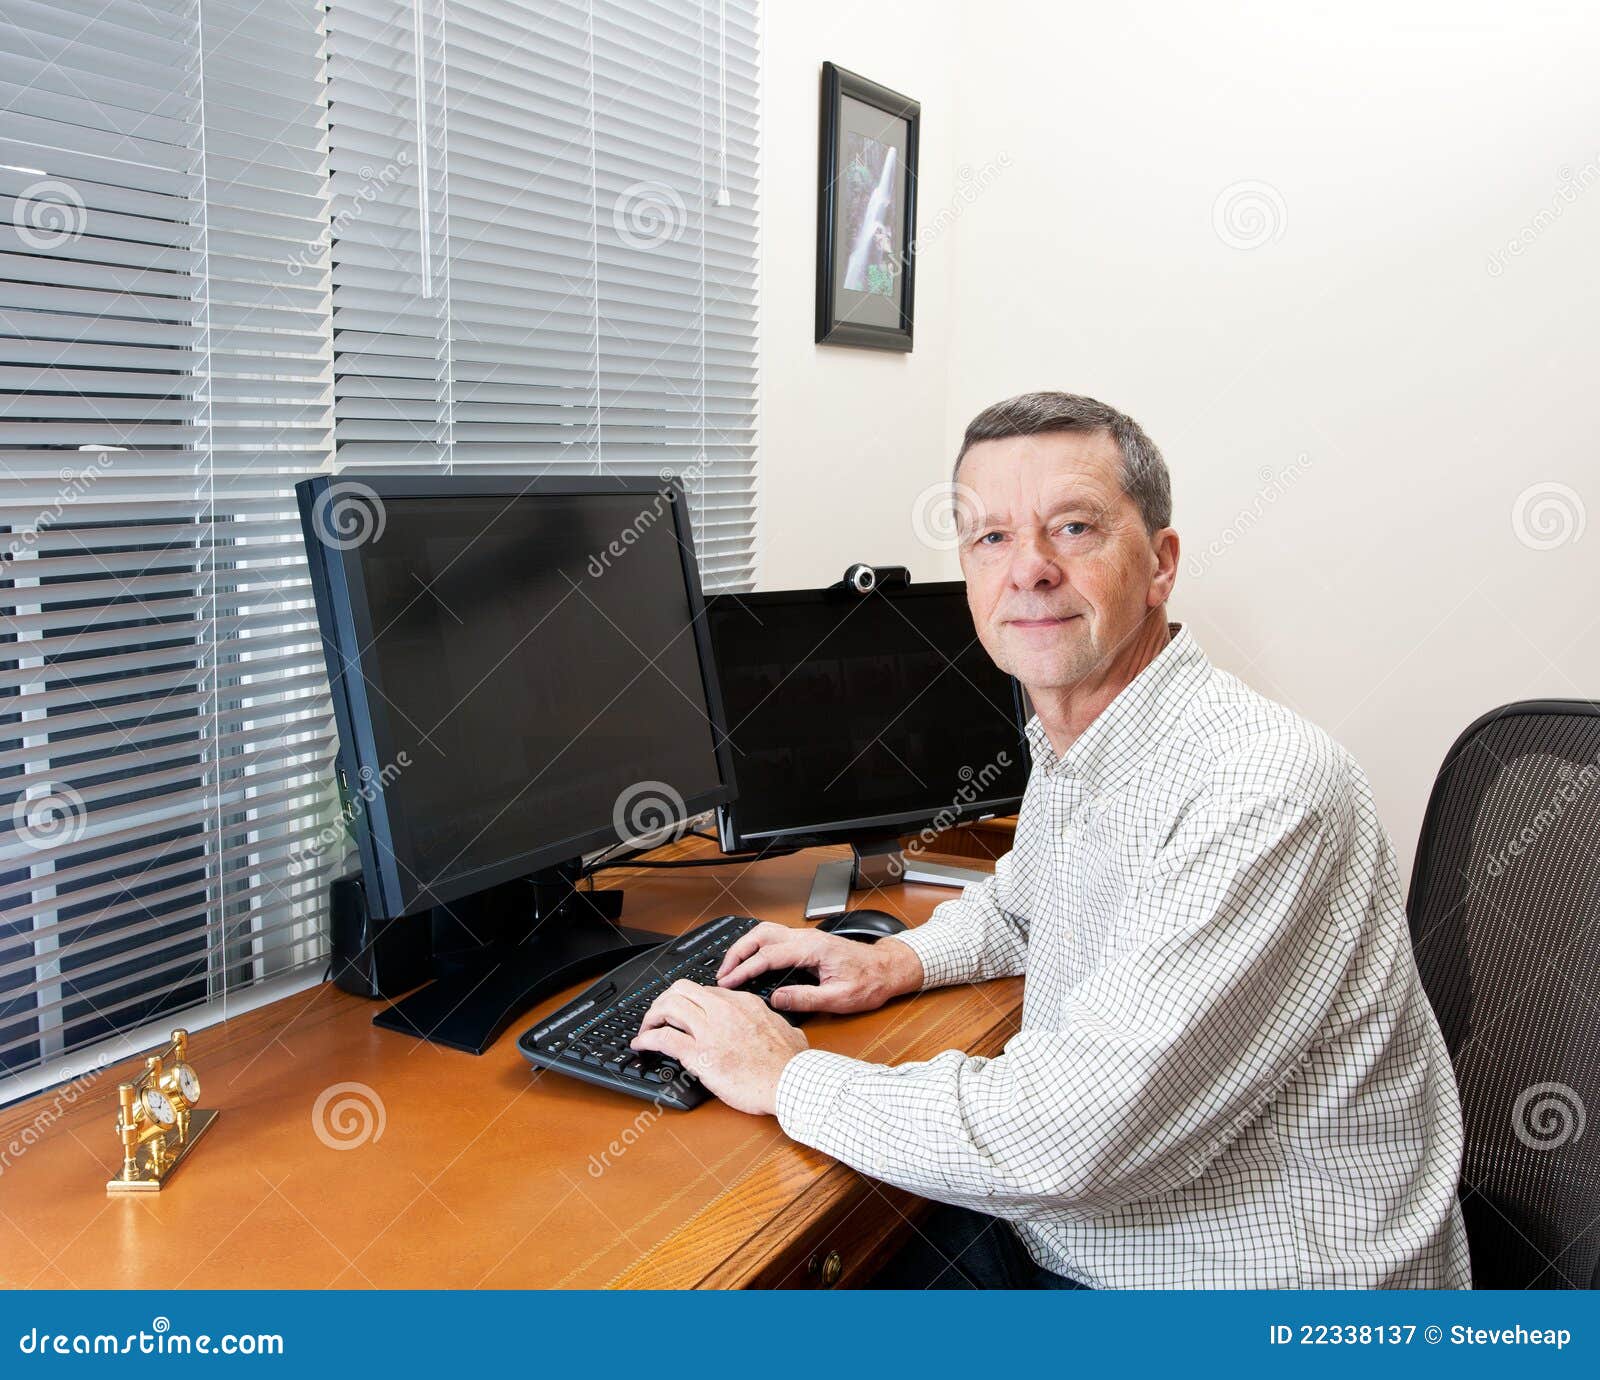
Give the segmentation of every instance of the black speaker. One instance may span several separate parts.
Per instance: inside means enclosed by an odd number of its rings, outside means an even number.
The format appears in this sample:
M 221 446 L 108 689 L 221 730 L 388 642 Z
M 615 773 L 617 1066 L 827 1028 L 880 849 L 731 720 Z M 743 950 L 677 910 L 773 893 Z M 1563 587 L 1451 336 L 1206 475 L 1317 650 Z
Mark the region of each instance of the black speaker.
M 429 911 L 385 921 L 370 917 L 362 878 L 359 874 L 334 881 L 330 889 L 330 917 L 333 981 L 343 991 L 373 999 L 392 999 L 426 981 L 431 975 L 431 932 Z

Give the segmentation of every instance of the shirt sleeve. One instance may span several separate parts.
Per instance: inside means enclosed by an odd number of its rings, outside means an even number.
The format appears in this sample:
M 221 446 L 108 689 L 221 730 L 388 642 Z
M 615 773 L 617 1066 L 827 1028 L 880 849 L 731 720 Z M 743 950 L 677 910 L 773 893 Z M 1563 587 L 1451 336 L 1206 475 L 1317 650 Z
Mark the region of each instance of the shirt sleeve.
M 1146 872 L 1122 918 L 1136 936 L 1131 948 L 1065 996 L 1056 1029 L 1022 1031 L 993 1059 L 948 1051 L 928 1061 L 888 1068 L 820 1051 L 802 1052 L 786 1066 L 776 1094 L 783 1130 L 866 1173 L 927 1197 L 1022 1221 L 1042 1211 L 1090 1214 L 1174 1190 L 1194 1179 L 1296 1075 L 1334 1001 L 1359 936 L 1359 906 L 1340 906 L 1336 883 L 1349 847 L 1349 819 L 1331 823 L 1306 803 L 1260 797 L 1213 809 L 1183 823 Z
M 1024 918 L 1009 911 L 1012 854 L 1008 852 L 997 861 L 993 876 L 967 886 L 957 899 L 940 904 L 925 923 L 895 937 L 917 954 L 924 971 L 923 988 L 1018 975 L 1024 970 L 1027 948 L 1027 925 Z

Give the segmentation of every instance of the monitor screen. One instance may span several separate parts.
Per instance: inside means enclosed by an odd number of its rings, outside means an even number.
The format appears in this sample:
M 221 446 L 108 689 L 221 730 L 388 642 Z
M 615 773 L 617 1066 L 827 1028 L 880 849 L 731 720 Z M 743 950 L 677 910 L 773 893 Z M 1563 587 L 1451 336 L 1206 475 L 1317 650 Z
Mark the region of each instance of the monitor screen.
M 991 809 L 1015 807 L 1027 780 L 1028 760 L 1014 681 L 992 662 L 977 639 L 961 582 L 945 582 L 859 596 L 819 590 L 716 597 L 708 601 L 708 616 L 727 721 L 738 800 L 728 811 L 739 842 L 781 834 L 826 835 L 919 824 L 941 815 L 971 817 L 985 801 Z
M 380 492 L 382 523 L 375 537 L 342 556 L 358 618 L 359 678 L 349 677 L 352 705 L 363 700 L 372 740 L 359 755 L 363 771 L 382 771 L 386 838 L 401 892 L 435 901 L 501 879 L 534 854 L 547 866 L 552 850 L 590 848 L 683 818 L 688 802 L 725 798 L 712 722 L 714 710 L 694 629 L 699 592 L 690 589 L 676 525 L 682 509 L 636 493 L 436 493 L 404 497 Z

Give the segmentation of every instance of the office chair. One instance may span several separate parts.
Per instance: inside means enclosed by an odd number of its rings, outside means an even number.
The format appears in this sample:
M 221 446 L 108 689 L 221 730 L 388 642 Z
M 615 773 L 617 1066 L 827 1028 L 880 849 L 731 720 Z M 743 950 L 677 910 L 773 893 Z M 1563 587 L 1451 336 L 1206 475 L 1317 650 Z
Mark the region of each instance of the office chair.
M 1424 820 L 1407 908 L 1418 968 L 1449 1048 L 1461 1093 L 1466 1135 L 1461 1192 L 1476 1288 L 1600 1288 L 1600 702 L 1545 700 L 1508 704 L 1478 719 L 1453 744 L 1435 781 Z

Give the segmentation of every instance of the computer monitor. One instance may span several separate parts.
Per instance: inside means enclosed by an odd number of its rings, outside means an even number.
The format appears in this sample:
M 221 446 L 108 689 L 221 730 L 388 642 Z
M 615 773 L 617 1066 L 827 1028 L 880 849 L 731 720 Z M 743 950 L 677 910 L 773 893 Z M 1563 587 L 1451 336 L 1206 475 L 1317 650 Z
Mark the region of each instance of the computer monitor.
M 338 771 L 351 811 L 369 912 L 384 919 L 429 914 L 437 951 L 442 933 L 456 935 L 460 972 L 381 1014 L 378 1022 L 463 1048 L 483 1048 L 515 1015 L 548 992 L 664 936 L 617 927 L 615 911 L 574 887 L 581 855 L 676 825 L 732 798 L 728 748 L 716 731 L 720 710 L 687 511 L 678 485 L 643 479 L 347 475 L 305 480 L 297 489 L 339 735 Z
M 852 859 L 820 868 L 806 914 L 814 917 L 844 910 L 851 888 L 907 880 L 963 885 L 983 874 L 929 862 L 917 849 L 906 857 L 898 838 L 1017 809 L 1027 780 L 1026 714 L 1019 685 L 989 659 L 974 631 L 962 581 L 879 587 L 863 593 L 851 587 L 718 595 L 707 600 L 707 615 L 728 728 L 737 798 L 719 810 L 719 837 L 724 850 L 739 851 L 780 843 L 850 842 Z

